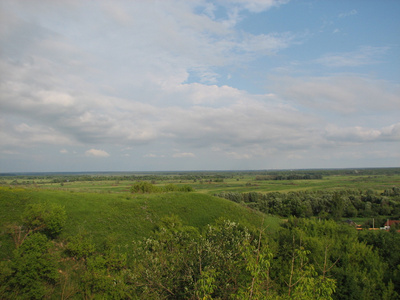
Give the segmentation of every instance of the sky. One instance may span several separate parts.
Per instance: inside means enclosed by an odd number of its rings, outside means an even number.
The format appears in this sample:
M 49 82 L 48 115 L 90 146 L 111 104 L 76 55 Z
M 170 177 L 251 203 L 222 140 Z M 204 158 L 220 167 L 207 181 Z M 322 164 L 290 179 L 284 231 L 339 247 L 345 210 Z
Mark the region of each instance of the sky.
M 111 1 L 53 0 L 0 0 L 0 172 L 158 171 L 191 170 L 243 170 L 388 167 L 400 167 L 400 1 L 396 0 L 175 0 L 115 0 Z

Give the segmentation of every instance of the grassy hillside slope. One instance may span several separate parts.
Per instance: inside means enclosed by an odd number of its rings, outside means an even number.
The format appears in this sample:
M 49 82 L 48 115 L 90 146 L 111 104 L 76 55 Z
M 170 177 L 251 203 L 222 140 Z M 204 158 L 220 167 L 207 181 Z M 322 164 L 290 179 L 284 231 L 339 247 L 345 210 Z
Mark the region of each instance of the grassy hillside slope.
M 259 227 L 264 220 L 263 226 L 273 230 L 278 227 L 281 219 L 271 216 L 267 216 L 227 200 L 200 193 L 169 193 L 133 195 L 128 193 L 121 194 L 105 193 L 84 193 L 37 189 L 23 189 L 0 187 L 0 227 L 2 233 L 0 239 L 0 257 L 4 258 L 11 248 L 11 239 L 5 234 L 7 224 L 20 222 L 20 217 L 28 203 L 46 201 L 63 205 L 67 214 L 67 222 L 60 238 L 64 238 L 79 233 L 88 233 L 95 242 L 99 243 L 109 236 L 122 247 L 128 245 L 133 241 L 150 235 L 162 217 L 174 214 L 179 216 L 185 225 L 195 226 L 200 229 L 204 226 L 213 222 L 218 218 L 223 217 L 250 227 Z

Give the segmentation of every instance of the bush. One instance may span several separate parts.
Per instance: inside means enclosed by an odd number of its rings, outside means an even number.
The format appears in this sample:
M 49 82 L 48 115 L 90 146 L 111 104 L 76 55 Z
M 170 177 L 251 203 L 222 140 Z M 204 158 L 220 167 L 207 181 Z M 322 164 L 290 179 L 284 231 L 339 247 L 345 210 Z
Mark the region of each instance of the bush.
M 131 192 L 134 193 L 149 193 L 170 192 L 192 192 L 194 189 L 189 185 L 178 186 L 174 184 L 168 184 L 161 188 L 154 185 L 148 182 L 136 182 L 131 188 Z
M 22 217 L 23 227 L 29 232 L 37 232 L 39 231 L 51 238 L 58 236 L 61 232 L 64 225 L 66 221 L 66 213 L 64 207 L 59 205 L 45 202 L 47 203 L 35 203 L 28 206 L 24 213 Z
M 58 277 L 56 258 L 51 255 L 52 244 L 48 240 L 46 236 L 40 233 L 35 233 L 28 237 L 21 246 L 21 247 L 14 251 L 14 257 L 11 268 L 12 272 L 10 279 L 9 277 L 8 286 L 11 288 L 9 292 L 9 299 L 16 297 L 20 299 L 41 299 L 45 298 L 47 294 L 51 293 L 51 287 L 56 284 Z
M 194 191 L 193 187 L 188 185 L 184 185 L 184 186 L 179 187 L 179 191 L 182 192 L 190 192 Z
M 82 234 L 77 235 L 70 238 L 68 243 L 66 246 L 66 251 L 69 256 L 74 257 L 78 259 L 86 259 L 90 256 L 95 252 L 95 246 L 90 239 L 86 236 Z
M 164 186 L 163 189 L 166 192 L 171 192 L 178 191 L 179 189 L 179 187 L 177 185 L 173 184 L 168 184 Z
M 131 193 L 153 193 L 160 192 L 160 188 L 148 182 L 144 181 L 142 182 L 136 182 L 131 188 Z

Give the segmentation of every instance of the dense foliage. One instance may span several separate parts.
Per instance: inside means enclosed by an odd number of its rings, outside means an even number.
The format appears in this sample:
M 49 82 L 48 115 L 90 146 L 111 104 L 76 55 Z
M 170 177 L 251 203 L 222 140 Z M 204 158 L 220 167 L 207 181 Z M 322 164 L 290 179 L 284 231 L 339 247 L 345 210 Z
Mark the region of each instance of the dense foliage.
M 400 216 L 400 188 L 394 187 L 379 194 L 371 190 L 366 191 L 352 190 L 347 190 L 333 191 L 329 190 L 311 191 L 304 191 L 284 193 L 277 192 L 265 193 L 249 192 L 251 193 L 224 192 L 215 195 L 239 203 L 243 203 L 252 208 L 257 209 L 265 213 L 283 216 L 309 217 L 313 216 L 325 218 L 332 218 L 338 220 L 343 217 L 347 218 L 358 217 L 393 216 L 397 217 Z
M 125 252 L 121 252 L 111 237 L 104 240 L 102 245 L 95 247 L 88 233 L 82 233 L 63 242 L 50 241 L 45 235 L 38 233 L 31 234 L 14 253 L 11 260 L 2 262 L 0 297 L 6 299 L 68 298 L 73 299 L 91 298 L 112 299 L 398 299 L 399 290 L 400 250 L 400 235 L 395 232 L 369 232 L 361 235 L 352 227 L 329 220 L 321 221 L 306 219 L 291 218 L 275 234 L 268 234 L 256 228 L 248 228 L 223 218 L 200 231 L 196 228 L 184 225 L 178 217 L 172 215 L 161 220 L 151 237 L 133 243 Z M 383 246 L 389 243 L 393 252 Z
M 194 191 L 192 187 L 188 185 L 178 186 L 174 184 L 168 184 L 162 187 L 157 186 L 149 182 L 145 181 L 140 181 L 142 182 L 137 182 L 132 185 L 131 190 L 130 188 L 131 193 L 150 193 L 171 192 L 189 192 Z
M 292 172 L 288 174 L 287 173 L 283 173 L 274 175 L 257 175 L 254 180 L 305 180 L 322 179 L 322 174 L 316 174 L 304 173 L 306 174 L 298 173 L 294 173 Z

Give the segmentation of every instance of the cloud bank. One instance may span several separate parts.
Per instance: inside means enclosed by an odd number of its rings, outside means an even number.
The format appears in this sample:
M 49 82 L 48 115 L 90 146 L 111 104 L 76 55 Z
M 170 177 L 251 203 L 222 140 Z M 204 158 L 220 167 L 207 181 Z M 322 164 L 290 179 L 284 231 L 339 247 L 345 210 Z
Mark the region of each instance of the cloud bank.
M 74 168 L 117 169 L 216 169 L 332 166 L 327 161 L 359 151 L 367 143 L 370 150 L 393 157 L 400 140 L 399 129 L 400 91 L 398 83 L 346 71 L 322 76 L 298 76 L 271 71 L 264 81 L 265 93 L 254 93 L 232 82 L 246 67 L 263 60 L 272 61 L 293 47 L 307 42 L 303 31 L 276 31 L 259 33 L 242 29 L 240 25 L 247 14 L 261 14 L 288 4 L 288 1 L 219 1 L 215 4 L 199 1 L 114 1 L 81 2 L 77 1 L 5 1 L 1 2 L 0 67 L 2 76 L 0 88 L 1 160 L 7 170 L 25 170 L 42 166 L 44 156 L 58 162 L 60 155 L 70 158 Z M 355 51 L 325 53 L 306 62 L 331 68 L 356 67 L 377 63 L 390 49 L 386 46 L 361 46 Z M 115 165 L 84 165 L 89 157 L 107 158 Z M 357 14 L 355 10 L 338 16 L 342 18 Z M 373 155 L 363 151 L 362 157 L 367 158 Z M 67 164 L 58 163 L 58 168 L 66 168 Z M 232 81 L 222 83 L 223 76 Z

